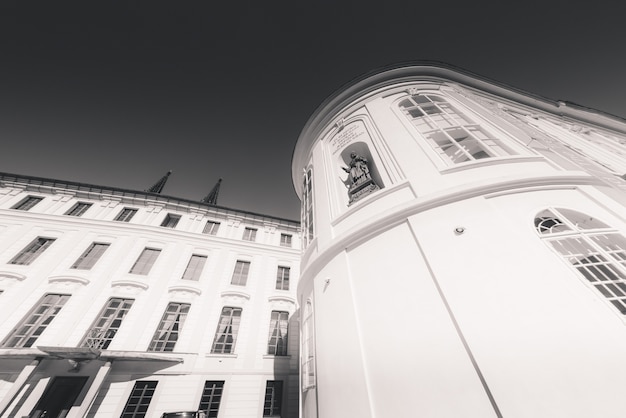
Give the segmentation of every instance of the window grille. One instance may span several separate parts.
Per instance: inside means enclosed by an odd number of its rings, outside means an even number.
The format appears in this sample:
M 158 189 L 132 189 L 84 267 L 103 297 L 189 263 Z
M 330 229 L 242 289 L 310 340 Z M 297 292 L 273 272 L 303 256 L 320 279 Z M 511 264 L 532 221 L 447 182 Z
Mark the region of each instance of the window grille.
M 289 313 L 280 311 L 272 311 L 271 315 L 269 331 L 268 348 L 268 355 L 284 356 L 287 355 L 288 327 L 289 321 Z
M 222 311 L 216 332 L 211 352 L 214 353 L 233 353 L 241 318 L 242 308 L 224 307 Z
M 93 242 L 85 251 L 76 261 L 71 267 L 73 269 L 78 269 L 87 270 L 91 269 L 104 253 L 108 248 L 111 245 L 107 243 L 97 243 Z
M 158 381 L 137 381 L 134 386 L 120 417 L 121 418 L 141 418 L 145 417 L 150 403 L 154 394 Z
M 48 326 L 58 314 L 71 295 L 62 294 L 45 294 L 38 302 L 6 338 L 2 343 L 2 347 L 21 348 L 31 347 Z
M 41 197 L 32 196 L 28 196 L 17 204 L 12 207 L 12 209 L 26 211 L 28 211 L 41 201 L 44 199 Z
M 111 298 L 101 311 L 83 340 L 81 346 L 98 349 L 107 349 L 120 328 L 123 321 L 133 304 L 134 299 Z
M 79 217 L 83 215 L 92 205 L 91 203 L 77 202 L 71 209 L 65 213 L 65 215 L 70 216 L 74 216 Z
M 148 351 L 172 352 L 174 348 L 180 333 L 183 329 L 184 323 L 190 308 L 190 304 L 178 303 L 169 303 L 149 346 Z
M 22 265 L 29 265 L 39 257 L 55 240 L 54 238 L 48 238 L 38 237 L 26 247 L 21 251 L 12 259 L 9 262 L 9 264 Z
M 221 399 L 223 391 L 224 381 L 206 381 L 204 386 L 203 391 L 198 409 L 206 412 L 207 418 L 217 418 Z
M 448 164 L 457 164 L 487 158 L 510 155 L 515 154 L 512 150 L 504 145 L 500 140 L 492 137 L 482 128 L 449 104 L 446 100 L 439 96 L 433 95 L 415 94 L 401 101 L 398 105 L 400 109 L 411 122 L 416 129 L 425 137 L 427 143 L 438 153 L 442 160 Z
M 567 209 L 548 209 L 538 214 L 534 222 L 537 231 L 544 240 L 548 244 L 594 288 L 622 314 L 626 316 L 626 238 L 616 231 L 600 221 L 585 214 Z
M 283 383 L 282 381 L 267 381 L 265 394 L 263 414 L 264 417 L 279 417 L 281 414 Z
M 137 209 L 125 208 L 118 214 L 118 216 L 113 220 L 117 221 L 124 222 L 129 222 L 137 212 Z

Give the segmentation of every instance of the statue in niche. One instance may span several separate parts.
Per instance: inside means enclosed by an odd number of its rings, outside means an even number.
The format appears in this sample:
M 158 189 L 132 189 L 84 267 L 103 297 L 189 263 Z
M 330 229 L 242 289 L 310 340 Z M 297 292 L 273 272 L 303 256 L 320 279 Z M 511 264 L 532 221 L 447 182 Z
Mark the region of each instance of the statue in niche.
M 348 187 L 349 205 L 359 200 L 365 196 L 375 191 L 380 189 L 380 188 L 371 177 L 367 159 L 352 151 L 350 154 L 351 161 L 349 163 L 349 167 L 341 167 L 343 171 L 349 174 L 349 178 L 345 181 Z

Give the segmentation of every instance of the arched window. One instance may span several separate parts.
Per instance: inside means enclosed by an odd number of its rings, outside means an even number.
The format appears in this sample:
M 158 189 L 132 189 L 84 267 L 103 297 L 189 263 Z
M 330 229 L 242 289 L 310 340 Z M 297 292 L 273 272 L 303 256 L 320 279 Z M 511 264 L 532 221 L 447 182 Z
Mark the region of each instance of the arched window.
M 507 147 L 499 140 L 491 136 L 483 129 L 448 103 L 444 98 L 435 95 L 415 94 L 399 102 L 399 108 L 425 138 L 429 144 L 440 156 L 446 163 L 452 165 L 481 159 L 515 154 L 511 149 Z
M 307 301 L 304 311 L 302 326 L 302 334 L 303 338 L 302 345 L 302 365 L 301 369 L 302 377 L 302 383 L 303 391 L 315 386 L 315 341 L 313 315 L 313 309 L 311 301 Z
M 597 290 L 618 309 L 621 313 L 626 315 L 626 238 L 604 223 L 588 215 L 568 209 L 548 209 L 539 213 L 534 220 L 535 227 L 540 236 L 550 245 Z

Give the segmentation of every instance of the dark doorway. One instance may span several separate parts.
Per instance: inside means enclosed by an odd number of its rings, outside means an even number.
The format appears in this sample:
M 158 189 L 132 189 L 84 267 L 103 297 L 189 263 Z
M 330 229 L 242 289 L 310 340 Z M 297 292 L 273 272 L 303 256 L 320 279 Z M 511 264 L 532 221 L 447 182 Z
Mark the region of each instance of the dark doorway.
M 35 408 L 28 417 L 30 418 L 64 418 L 68 413 L 89 377 L 84 377 L 55 377 L 52 382 L 46 389 Z

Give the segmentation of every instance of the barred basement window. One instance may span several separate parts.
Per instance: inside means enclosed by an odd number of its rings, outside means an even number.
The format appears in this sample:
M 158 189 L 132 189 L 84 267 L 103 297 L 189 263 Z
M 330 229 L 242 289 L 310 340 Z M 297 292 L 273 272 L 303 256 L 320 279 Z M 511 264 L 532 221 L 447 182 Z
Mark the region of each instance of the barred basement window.
M 134 301 L 133 299 L 111 298 L 104 307 L 92 325 L 80 346 L 98 349 L 107 349 L 120 328 L 123 321 Z
M 281 233 L 281 235 L 280 246 L 285 247 L 292 247 L 292 235 L 286 234 Z
M 415 94 L 405 99 L 398 104 L 399 108 L 425 138 L 428 143 L 447 164 L 455 164 L 487 158 L 510 155 L 515 154 L 512 150 L 504 145 L 501 140 L 492 137 L 483 129 L 448 103 L 444 98 L 434 95 Z
M 289 313 L 280 311 L 272 311 L 270 323 L 268 345 L 268 355 L 284 356 L 287 355 L 288 327 Z
M 265 394 L 263 414 L 264 417 L 280 417 L 281 412 L 283 385 L 283 381 L 267 381 Z
M 277 272 L 276 289 L 279 290 L 289 290 L 289 283 L 290 269 L 289 267 L 285 267 L 279 266 Z
M 219 229 L 220 223 L 218 222 L 211 221 L 207 221 L 203 231 L 204 234 L 212 235 L 216 235 Z
M 28 211 L 37 204 L 44 199 L 41 197 L 32 196 L 28 196 L 10 209 Z
M 167 214 L 161 225 L 162 227 L 171 228 L 175 228 L 181 218 L 179 215 Z
M 31 347 L 55 318 L 71 295 L 59 294 L 45 294 L 22 320 L 5 339 L 2 343 L 2 347 L 19 348 L 26 348 Z
M 578 273 L 622 314 L 626 316 L 626 238 L 615 230 L 602 222 L 583 213 L 567 209 L 547 209 L 539 213 L 534 221 L 537 231 L 545 242 L 552 246 L 560 256 L 568 262 Z
M 193 280 L 198 281 L 201 274 L 205 264 L 207 260 L 207 256 L 199 255 L 192 255 L 188 264 L 182 277 L 183 280 Z
M 212 348 L 211 353 L 233 353 L 241 318 L 242 308 L 224 307 L 222 311 L 216 332 Z
M 224 381 L 206 381 L 204 386 L 202 395 L 198 409 L 206 412 L 207 418 L 217 418 L 219 410 L 220 403 L 223 391 Z
M 122 413 L 120 418 L 141 418 L 145 417 L 150 403 L 154 394 L 158 381 L 137 381 L 135 384 Z
M 243 238 L 243 240 L 250 241 L 255 241 L 256 237 L 257 229 L 246 227 L 244 231 Z
M 107 243 L 97 243 L 93 242 L 85 251 L 76 261 L 71 267 L 73 269 L 78 269 L 87 270 L 91 269 L 108 248 L 111 245 Z
M 313 212 L 312 191 L 312 170 L 310 169 L 304 174 L 303 185 L 303 190 L 301 211 L 302 239 L 304 249 L 313 241 L 314 237 Z
M 133 266 L 129 272 L 132 274 L 147 275 L 150 271 L 154 263 L 159 255 L 161 250 L 157 249 L 149 248 L 145 248 L 142 252 Z
M 118 215 L 114 220 L 116 221 L 125 222 L 129 222 L 137 212 L 137 209 L 128 208 L 124 208 Z
M 74 216 L 79 217 L 83 215 L 92 205 L 91 203 L 79 202 L 78 201 L 71 209 L 65 213 L 65 215 L 70 216 Z
M 172 352 L 179 337 L 179 333 L 182 332 L 185 320 L 190 308 L 190 304 L 178 303 L 169 303 L 165 312 L 149 346 L 148 351 Z
M 246 285 L 250 266 L 250 262 L 238 260 L 236 263 L 235 268 L 232 275 L 231 284 L 235 285 L 244 286 Z
M 39 257 L 55 240 L 54 238 L 46 238 L 38 237 L 26 247 L 11 260 L 10 259 L 9 264 L 22 265 L 29 265 Z

